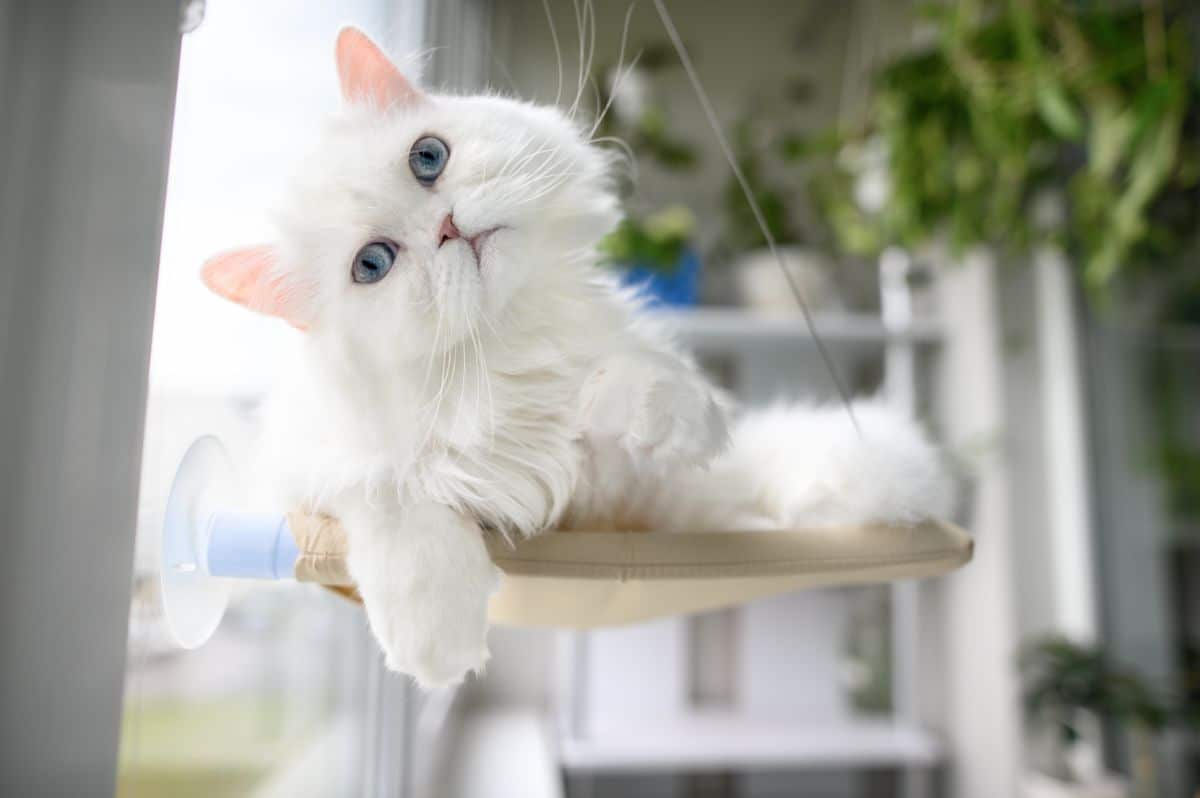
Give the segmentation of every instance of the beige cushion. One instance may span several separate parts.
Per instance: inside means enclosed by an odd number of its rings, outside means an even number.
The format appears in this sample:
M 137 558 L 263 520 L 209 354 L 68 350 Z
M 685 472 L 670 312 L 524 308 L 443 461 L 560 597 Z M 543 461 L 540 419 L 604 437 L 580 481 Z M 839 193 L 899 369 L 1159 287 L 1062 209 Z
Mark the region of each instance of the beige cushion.
M 488 538 L 489 553 L 506 575 L 500 590 L 491 600 L 490 616 L 493 623 L 516 626 L 548 626 L 582 628 L 622 624 L 663 616 L 717 609 L 780 593 L 821 586 L 859 584 L 929 577 L 949 572 L 967 563 L 972 555 L 972 540 L 961 528 L 945 522 L 932 521 L 909 527 L 879 525 L 770 532 L 649 533 L 641 532 L 553 532 L 511 545 L 495 535 Z M 346 537 L 336 521 L 327 517 L 292 514 L 288 521 L 302 553 L 296 564 L 296 579 L 324 584 L 354 598 L 353 584 L 345 565 Z

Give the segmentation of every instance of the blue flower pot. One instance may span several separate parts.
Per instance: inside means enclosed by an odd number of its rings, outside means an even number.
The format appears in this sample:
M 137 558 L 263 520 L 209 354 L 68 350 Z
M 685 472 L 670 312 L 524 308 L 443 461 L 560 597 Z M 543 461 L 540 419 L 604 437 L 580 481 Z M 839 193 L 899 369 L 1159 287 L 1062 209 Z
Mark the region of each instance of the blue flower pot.
M 701 264 L 698 254 L 692 250 L 685 250 L 673 270 L 668 271 L 631 264 L 625 268 L 621 278 L 622 285 L 636 288 L 646 299 L 650 307 L 693 307 L 697 302 Z

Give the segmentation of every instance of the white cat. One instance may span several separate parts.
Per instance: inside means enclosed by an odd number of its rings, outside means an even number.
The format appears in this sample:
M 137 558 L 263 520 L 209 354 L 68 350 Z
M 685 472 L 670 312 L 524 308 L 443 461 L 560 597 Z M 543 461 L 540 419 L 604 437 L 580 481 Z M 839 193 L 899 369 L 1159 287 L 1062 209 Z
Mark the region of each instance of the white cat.
M 783 407 L 742 421 L 729 439 L 725 410 L 711 386 L 596 265 L 596 243 L 619 219 L 607 154 L 559 111 L 500 97 L 432 95 L 417 89 L 360 31 L 345 29 L 335 49 L 345 106 L 297 178 L 280 217 L 278 242 L 217 255 L 202 270 L 206 285 L 228 298 L 305 330 L 302 358 L 269 405 L 264 436 L 266 461 L 287 506 L 326 512 L 342 520 L 350 540 L 349 563 L 388 665 L 428 686 L 453 683 L 486 663 L 486 604 L 500 577 L 481 541 L 483 529 L 527 537 L 553 526 L 674 529 L 763 528 L 882 520 L 913 521 L 943 512 L 949 495 L 934 452 L 915 427 L 871 403 L 858 405 L 862 439 L 841 412 Z

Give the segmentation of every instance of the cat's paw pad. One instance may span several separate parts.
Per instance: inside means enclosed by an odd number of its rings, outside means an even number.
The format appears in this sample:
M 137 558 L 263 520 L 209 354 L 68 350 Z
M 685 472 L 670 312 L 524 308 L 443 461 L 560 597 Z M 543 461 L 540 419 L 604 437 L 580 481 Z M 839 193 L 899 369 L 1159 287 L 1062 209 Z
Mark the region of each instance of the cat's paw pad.
M 584 434 L 593 439 L 614 441 L 630 452 L 666 464 L 704 465 L 726 447 L 729 438 L 725 418 L 710 389 L 700 378 L 668 361 L 642 357 L 614 358 L 602 364 L 586 381 L 581 396 L 581 413 Z

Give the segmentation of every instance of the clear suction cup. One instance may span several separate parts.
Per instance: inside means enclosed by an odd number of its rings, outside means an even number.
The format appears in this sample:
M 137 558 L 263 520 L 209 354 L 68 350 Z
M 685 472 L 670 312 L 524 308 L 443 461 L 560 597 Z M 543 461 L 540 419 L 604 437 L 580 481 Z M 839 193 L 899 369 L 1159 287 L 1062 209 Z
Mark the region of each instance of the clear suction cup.
M 204 436 L 194 442 L 181 460 L 166 505 L 162 533 L 160 581 L 164 615 L 171 634 L 179 645 L 187 649 L 194 649 L 202 645 L 213 635 L 225 612 L 231 588 L 230 581 L 210 575 L 208 564 L 208 538 L 214 513 L 235 506 L 238 498 L 233 468 L 225 449 L 216 437 Z

